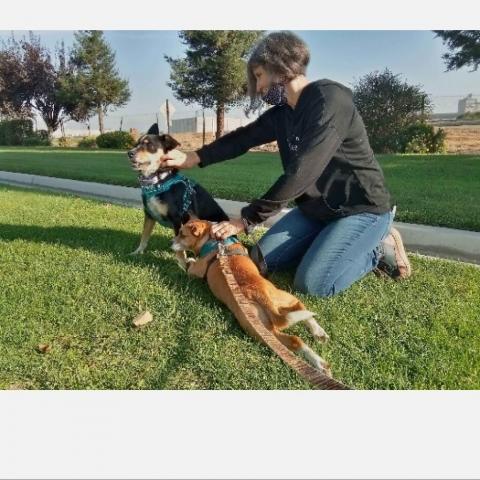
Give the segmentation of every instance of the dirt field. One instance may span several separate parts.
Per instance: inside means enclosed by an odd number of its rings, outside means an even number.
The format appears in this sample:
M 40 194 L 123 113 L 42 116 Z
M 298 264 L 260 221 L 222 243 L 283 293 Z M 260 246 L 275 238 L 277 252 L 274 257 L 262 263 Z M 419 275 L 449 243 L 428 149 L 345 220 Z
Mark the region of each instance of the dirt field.
M 197 149 L 202 146 L 202 133 L 176 133 L 172 135 L 175 139 L 181 143 L 181 148 L 187 151 Z M 263 151 L 274 152 L 278 151 L 277 143 L 273 142 L 268 144 L 252 149 L 252 151 Z M 207 133 L 205 143 L 207 144 L 211 142 L 215 139 L 215 135 Z
M 446 126 L 441 128 L 445 130 L 447 134 L 446 140 L 447 144 L 447 153 L 460 153 L 465 154 L 480 153 L 480 125 L 464 125 L 462 126 Z
M 447 153 L 477 154 L 480 153 L 480 125 L 464 125 L 460 126 L 445 126 L 439 127 L 446 131 Z M 202 146 L 202 133 L 176 133 L 172 135 L 181 143 L 181 148 L 187 151 L 198 149 Z M 278 151 L 276 141 L 253 149 L 251 151 L 259 151 L 274 152 Z M 78 142 L 82 137 L 68 137 L 66 146 L 73 147 L 77 146 Z M 214 134 L 207 133 L 206 138 L 206 144 L 212 142 L 215 138 Z M 54 139 L 54 146 L 58 146 L 58 139 Z
M 480 153 L 480 125 L 464 125 L 462 126 L 449 126 L 441 127 L 446 131 L 447 153 L 460 153 L 465 154 Z M 200 148 L 202 144 L 202 134 L 186 133 L 178 133 L 173 135 L 182 145 L 182 149 L 189 150 Z M 276 142 L 271 143 L 251 150 L 255 151 L 265 151 L 274 152 L 278 151 Z M 206 140 L 207 144 L 214 140 L 214 135 L 207 133 Z

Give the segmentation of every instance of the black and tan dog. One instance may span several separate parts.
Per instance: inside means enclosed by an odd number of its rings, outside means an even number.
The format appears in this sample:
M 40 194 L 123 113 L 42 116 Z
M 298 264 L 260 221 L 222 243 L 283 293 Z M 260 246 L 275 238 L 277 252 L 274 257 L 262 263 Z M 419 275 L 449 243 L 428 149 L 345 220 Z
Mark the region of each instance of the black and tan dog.
M 176 236 L 179 232 L 180 227 L 190 219 L 199 218 L 215 222 L 230 220 L 228 216 L 209 193 L 197 183 L 185 176 L 179 174 L 177 169 L 169 167 L 161 167 L 161 156 L 181 145 L 174 138 L 167 134 L 159 135 L 158 124 L 153 124 L 148 132 L 139 139 L 137 145 L 127 153 L 133 169 L 139 172 L 139 180 L 142 190 L 142 198 L 145 214 L 143 231 L 139 246 L 132 254 L 142 254 L 146 248 L 156 222 L 173 228 Z M 185 265 L 183 260 L 179 258 L 180 264 Z

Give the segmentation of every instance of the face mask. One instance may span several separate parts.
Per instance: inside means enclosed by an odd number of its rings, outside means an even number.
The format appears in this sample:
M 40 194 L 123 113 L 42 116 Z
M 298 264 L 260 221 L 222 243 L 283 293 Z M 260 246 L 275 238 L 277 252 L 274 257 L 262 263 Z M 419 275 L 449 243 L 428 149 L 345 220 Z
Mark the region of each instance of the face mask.
M 282 105 L 287 103 L 287 99 L 284 85 L 279 83 L 273 83 L 267 92 L 262 98 L 263 101 L 270 105 Z

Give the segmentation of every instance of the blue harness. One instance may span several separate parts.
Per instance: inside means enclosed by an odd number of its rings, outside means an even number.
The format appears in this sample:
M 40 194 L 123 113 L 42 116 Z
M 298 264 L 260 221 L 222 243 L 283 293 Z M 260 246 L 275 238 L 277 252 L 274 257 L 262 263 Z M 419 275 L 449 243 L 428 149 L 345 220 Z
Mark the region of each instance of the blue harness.
M 201 248 L 199 253 L 199 257 L 203 257 L 214 251 L 217 251 L 219 243 L 223 243 L 224 246 L 231 245 L 229 244 L 239 243 L 239 241 L 235 234 L 231 236 L 226 238 L 227 239 L 221 240 L 209 239 Z
M 160 223 L 165 224 L 165 220 L 155 216 L 156 214 L 149 209 L 148 204 L 149 199 L 161 193 L 167 192 L 174 184 L 183 183 L 186 187 L 183 196 L 181 215 L 186 213 L 192 202 L 192 197 L 196 183 L 190 179 L 178 173 L 177 173 L 165 181 L 156 183 L 149 184 L 141 183 L 141 190 L 142 200 L 146 210 L 149 215 Z
M 199 254 L 199 258 L 203 257 L 215 251 L 219 250 L 219 245 L 221 244 L 225 247 L 232 244 L 240 243 L 235 234 L 223 240 L 210 239 L 204 244 L 200 250 Z M 218 252 L 222 255 L 243 255 L 248 257 L 249 255 L 242 246 L 241 249 L 231 250 L 227 252 L 223 249 Z M 207 278 L 208 272 L 211 266 L 217 259 L 218 255 L 213 255 L 207 262 L 207 266 L 205 272 L 202 277 L 206 282 Z M 187 269 L 188 272 L 188 266 Z

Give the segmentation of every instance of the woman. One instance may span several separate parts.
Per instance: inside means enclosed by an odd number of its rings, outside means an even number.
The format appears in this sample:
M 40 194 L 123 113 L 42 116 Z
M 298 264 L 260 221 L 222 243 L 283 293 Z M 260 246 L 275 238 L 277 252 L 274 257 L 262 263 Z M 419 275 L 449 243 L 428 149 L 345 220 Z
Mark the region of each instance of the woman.
M 247 65 L 249 93 L 251 101 L 250 110 L 257 110 L 262 100 L 272 106 L 253 122 L 237 129 L 194 152 L 172 151 L 164 156 L 165 165 L 180 168 L 203 167 L 244 154 L 252 147 L 277 140 L 284 172 L 266 193 L 241 210 L 241 219 L 212 225 L 212 235 L 220 239 L 245 231 L 249 233 L 254 226 L 261 223 L 292 201 L 297 206 L 272 226 L 252 249 L 250 255 L 264 275 L 293 266 L 297 267 L 293 286 L 299 291 L 320 296 L 329 296 L 340 292 L 371 271 L 400 279 L 410 276 L 411 268 L 398 231 L 391 227 L 394 215 L 382 171 L 370 147 L 364 124 L 353 103 L 351 91 L 339 83 L 325 79 L 310 82 L 305 75 L 310 56 L 306 43 L 291 32 L 274 32 L 263 38 L 255 47 Z

